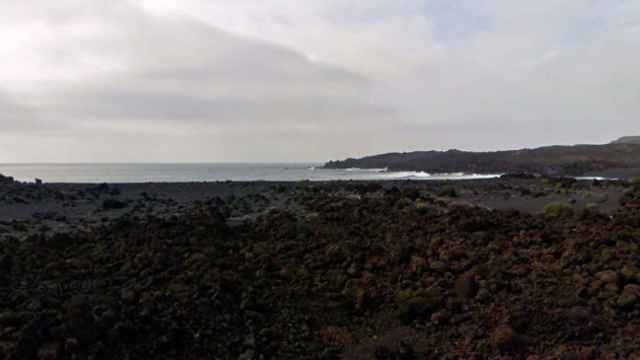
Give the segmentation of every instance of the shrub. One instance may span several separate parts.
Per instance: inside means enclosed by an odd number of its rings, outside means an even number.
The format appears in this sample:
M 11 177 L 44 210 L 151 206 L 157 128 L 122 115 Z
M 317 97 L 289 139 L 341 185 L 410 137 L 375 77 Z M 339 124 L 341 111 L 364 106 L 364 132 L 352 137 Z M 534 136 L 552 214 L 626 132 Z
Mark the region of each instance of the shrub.
M 598 209 L 599 208 L 599 204 L 595 203 L 589 203 L 585 205 L 585 209 L 588 210 L 594 211 Z
M 640 176 L 632 179 L 631 182 L 632 186 L 637 189 L 640 189 Z
M 286 193 L 288 190 L 287 186 L 283 184 L 276 184 L 278 185 L 274 185 L 273 190 L 276 193 L 283 194 L 281 193 Z
M 424 215 L 428 215 L 432 213 L 433 212 L 433 208 L 431 207 L 425 202 L 421 200 L 417 200 L 415 204 L 416 212 L 417 210 L 418 214 Z
M 127 203 L 116 199 L 110 198 L 106 199 L 105 199 L 102 206 L 104 210 L 112 210 L 123 209 L 127 207 L 128 205 Z
M 441 197 L 447 197 L 454 198 L 458 197 L 458 194 L 455 188 L 451 187 L 446 187 L 439 191 L 438 194 Z
M 556 217 L 566 215 L 573 215 L 573 209 L 571 205 L 565 202 L 556 202 L 548 204 L 544 207 L 544 214 L 548 216 Z

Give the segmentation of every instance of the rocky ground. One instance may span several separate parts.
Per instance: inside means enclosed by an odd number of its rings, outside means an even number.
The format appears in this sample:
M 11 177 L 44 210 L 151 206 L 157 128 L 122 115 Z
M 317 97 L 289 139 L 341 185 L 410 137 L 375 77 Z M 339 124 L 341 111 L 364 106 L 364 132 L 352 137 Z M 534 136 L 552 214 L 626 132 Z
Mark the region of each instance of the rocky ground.
M 517 177 L 481 181 L 435 182 L 226 183 L 91 185 L 54 184 L 21 184 L 0 177 L 0 359 L 557 359 L 640 359 L 640 184 Z

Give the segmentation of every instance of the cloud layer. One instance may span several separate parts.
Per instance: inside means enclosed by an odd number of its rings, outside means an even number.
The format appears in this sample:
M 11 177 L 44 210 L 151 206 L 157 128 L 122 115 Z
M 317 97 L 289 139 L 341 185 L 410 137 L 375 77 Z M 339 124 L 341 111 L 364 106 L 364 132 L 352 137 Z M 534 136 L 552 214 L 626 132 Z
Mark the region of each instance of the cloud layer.
M 623 134 L 640 133 L 637 116 L 640 112 L 640 1 L 545 0 L 528 5 L 499 0 L 446 2 L 437 0 L 372 1 L 334 0 L 320 2 L 279 0 L 96 1 L 65 0 L 53 2 L 29 0 L 1 6 L 0 19 L 6 29 L 0 36 L 0 57 L 7 59 L 0 69 L 0 161 L 319 161 L 376 152 L 439 148 L 492 149 L 560 143 L 603 142 Z

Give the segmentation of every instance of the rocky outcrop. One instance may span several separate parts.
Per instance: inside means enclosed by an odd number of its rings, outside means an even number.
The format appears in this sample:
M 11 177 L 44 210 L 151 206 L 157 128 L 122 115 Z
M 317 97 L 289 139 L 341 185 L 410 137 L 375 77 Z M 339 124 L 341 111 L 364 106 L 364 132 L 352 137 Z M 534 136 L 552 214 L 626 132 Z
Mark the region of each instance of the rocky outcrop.
M 6 176 L 2 174 L 0 174 L 0 184 L 11 184 L 15 182 L 14 178 L 9 176 Z

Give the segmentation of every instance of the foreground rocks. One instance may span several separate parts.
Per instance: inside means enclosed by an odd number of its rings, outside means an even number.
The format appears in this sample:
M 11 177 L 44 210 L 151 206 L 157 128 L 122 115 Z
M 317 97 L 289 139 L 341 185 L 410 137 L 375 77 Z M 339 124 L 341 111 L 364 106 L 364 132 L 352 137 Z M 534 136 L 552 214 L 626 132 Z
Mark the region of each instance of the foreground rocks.
M 617 210 L 606 214 L 587 209 L 534 214 L 488 209 L 463 204 L 419 187 L 390 188 L 336 184 L 307 184 L 276 191 L 287 199 L 286 206 L 275 206 L 273 195 L 251 196 L 249 203 L 260 203 L 262 211 L 239 222 L 236 218 L 256 211 L 236 197 L 203 200 L 167 214 L 117 206 L 117 211 L 129 211 L 115 219 L 61 234 L 44 230 L 23 239 L 7 236 L 0 243 L 0 358 L 9 359 L 438 359 L 551 359 L 632 359 L 640 356 L 640 305 L 640 188 L 628 186 Z

